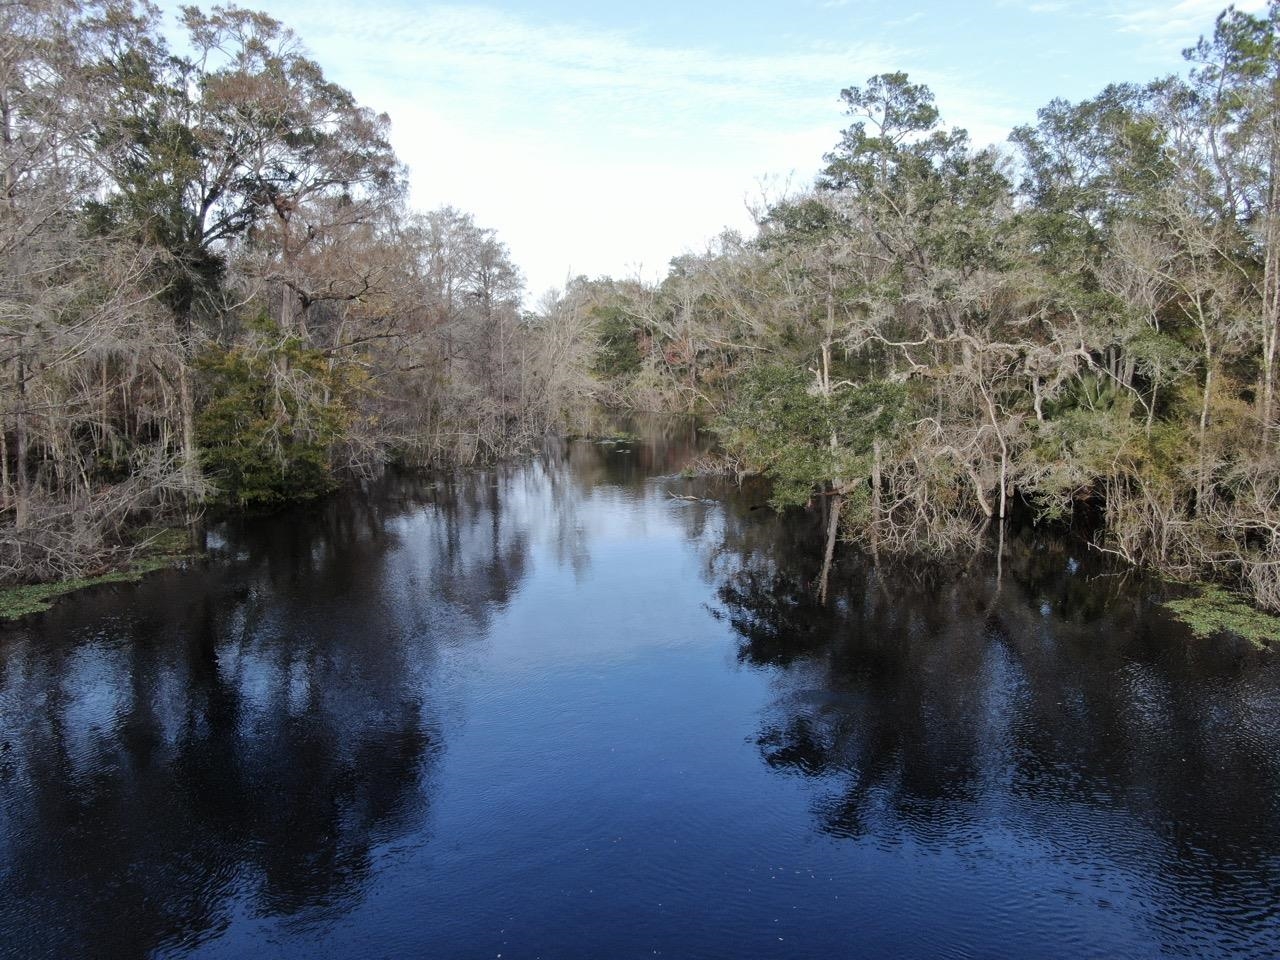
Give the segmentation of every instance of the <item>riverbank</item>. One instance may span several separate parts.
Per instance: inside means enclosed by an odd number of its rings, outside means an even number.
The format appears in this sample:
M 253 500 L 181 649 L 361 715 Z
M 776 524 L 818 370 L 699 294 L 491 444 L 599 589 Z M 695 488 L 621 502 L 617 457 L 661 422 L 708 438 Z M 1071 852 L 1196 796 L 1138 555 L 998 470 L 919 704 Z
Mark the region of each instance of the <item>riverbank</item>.
M 56 601 L 63 597 L 91 587 L 108 584 L 137 582 L 150 573 L 172 567 L 194 556 L 187 531 L 182 528 L 167 528 L 159 530 L 146 531 L 139 535 L 139 546 L 131 559 L 122 566 L 92 575 L 42 583 L 18 585 L 0 589 L 0 620 L 11 621 L 36 613 L 48 611 Z
M 1160 605 L 1186 593 L 1065 536 L 1006 536 L 1004 548 L 955 565 L 838 552 L 824 606 L 814 592 L 827 530 L 818 511 L 771 512 L 755 484 L 680 477 L 710 441 L 677 428 L 627 444 L 549 441 L 543 455 L 473 470 L 391 474 L 280 515 L 230 518 L 209 527 L 209 558 L 129 584 L 86 591 L 0 631 L 1 955 L 136 958 L 451 956 L 760 956 L 783 960 L 840 955 L 856 942 L 872 960 L 945 954 L 1071 960 L 1079 955 L 1234 957 L 1275 953 L 1274 892 L 1280 884 L 1279 658 L 1241 640 L 1199 641 Z

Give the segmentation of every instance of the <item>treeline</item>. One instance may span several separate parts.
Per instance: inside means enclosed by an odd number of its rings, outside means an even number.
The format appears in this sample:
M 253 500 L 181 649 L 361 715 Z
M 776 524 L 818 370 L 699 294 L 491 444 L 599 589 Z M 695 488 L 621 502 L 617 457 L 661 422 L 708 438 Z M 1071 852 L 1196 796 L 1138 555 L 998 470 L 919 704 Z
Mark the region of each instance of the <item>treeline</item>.
M 732 468 L 772 476 L 778 504 L 823 501 L 832 521 L 877 547 L 946 548 L 1028 506 L 1049 519 L 1092 518 L 1101 548 L 1172 573 L 1228 581 L 1271 610 L 1280 609 L 1280 472 L 1277 370 L 1280 306 L 1280 4 L 1257 16 L 1230 9 L 1191 51 L 1187 76 L 1110 86 L 1090 101 L 1050 103 L 1003 148 L 975 149 L 964 131 L 943 124 L 930 91 L 895 72 L 841 92 L 851 120 L 813 187 L 761 210 L 757 237 L 724 236 L 704 255 L 681 257 L 656 289 L 604 281 L 575 283 L 565 297 L 592 318 L 597 344 L 593 368 L 618 404 L 716 412 Z
M 521 313 L 522 278 L 501 241 L 455 209 L 415 214 L 405 204 L 405 171 L 388 144 L 388 122 L 328 79 L 287 28 L 266 15 L 232 7 L 184 8 L 180 52 L 167 44 L 156 8 L 129 0 L 15 0 L 0 5 L 0 341 L 0 582 L 68 577 L 122 562 L 138 545 L 137 529 L 192 517 L 210 504 L 258 508 L 323 493 L 346 472 L 373 469 L 389 460 L 471 462 L 503 455 L 542 433 L 582 388 L 556 354 L 567 347 L 554 328 Z
M 18 0 L 0 5 L 0 582 L 76 576 L 126 560 L 145 527 L 194 517 L 213 504 L 252 509 L 317 496 L 349 474 L 394 461 L 473 463 L 518 451 L 596 403 L 713 414 L 732 470 L 768 474 L 778 504 L 824 503 L 832 542 L 840 529 L 880 549 L 949 549 L 1022 508 L 1054 520 L 1093 519 L 1099 548 L 1186 577 L 1210 577 L 1246 590 L 1261 607 L 1280 609 L 1280 4 L 1257 16 L 1229 9 L 1188 56 L 1187 76 L 1110 87 L 1084 103 L 1052 102 L 1005 147 L 975 149 L 964 131 L 944 124 L 929 90 L 894 72 L 842 92 L 851 120 L 813 187 L 760 209 L 756 236 L 723 235 L 705 254 L 678 257 L 662 284 L 578 279 L 525 314 L 521 276 L 498 237 L 455 209 L 416 214 L 406 204 L 405 171 L 388 142 L 388 122 L 327 79 L 290 31 L 268 16 L 232 7 L 184 11 L 180 50 L 167 45 L 155 9 L 129 1 Z

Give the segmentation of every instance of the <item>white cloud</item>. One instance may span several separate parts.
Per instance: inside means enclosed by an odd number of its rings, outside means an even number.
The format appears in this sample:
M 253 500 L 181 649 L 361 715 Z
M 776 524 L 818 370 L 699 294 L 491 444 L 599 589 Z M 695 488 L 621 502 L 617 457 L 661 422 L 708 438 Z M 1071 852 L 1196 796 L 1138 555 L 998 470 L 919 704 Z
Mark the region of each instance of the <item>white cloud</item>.
M 725 226 L 749 227 L 744 201 L 762 176 L 794 170 L 801 181 L 809 179 L 845 124 L 838 101 L 839 89 L 883 70 L 909 68 L 914 53 L 867 42 L 827 43 L 755 55 L 644 41 L 634 34 L 569 23 L 537 22 L 480 6 L 397 7 L 382 0 L 374 4 L 277 0 L 264 4 L 269 12 L 295 28 L 331 77 L 353 90 L 362 102 L 391 114 L 396 150 L 410 167 L 414 204 L 424 208 L 448 202 L 475 214 L 478 222 L 497 229 L 528 277 L 531 301 L 548 286 L 562 284 L 567 272 L 662 275 L 670 257 L 701 245 Z M 1011 125 L 1031 119 L 982 88 L 925 70 L 912 75 L 934 87 L 947 120 L 968 127 L 978 143 L 1003 141 Z
M 1225 0 L 1179 0 L 1175 3 L 1119 4 L 1120 8 L 1112 13 L 1111 17 L 1120 24 L 1123 31 L 1137 33 L 1162 42 L 1173 39 L 1188 43 L 1203 34 L 1210 34 L 1217 16 L 1229 5 Z M 1253 13 L 1265 8 L 1267 0 L 1236 0 L 1234 6 L 1241 11 Z

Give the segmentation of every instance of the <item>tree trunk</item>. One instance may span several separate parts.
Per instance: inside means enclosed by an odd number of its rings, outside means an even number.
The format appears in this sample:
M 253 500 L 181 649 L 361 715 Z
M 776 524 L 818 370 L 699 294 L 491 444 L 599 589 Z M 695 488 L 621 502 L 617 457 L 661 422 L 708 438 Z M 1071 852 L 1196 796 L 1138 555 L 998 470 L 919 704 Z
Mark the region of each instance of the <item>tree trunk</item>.
M 1280 185 L 1276 182 L 1280 173 L 1280 131 L 1273 129 L 1269 154 L 1268 173 L 1269 177 L 1265 242 L 1263 314 L 1262 408 L 1260 412 L 1264 435 L 1275 422 L 1275 371 L 1277 352 L 1277 341 L 1280 337 Z
M 1158 399 L 1160 369 L 1157 364 L 1153 381 L 1149 403 L 1147 408 L 1146 425 L 1146 433 L 1149 437 L 1153 427 L 1155 411 Z
M 0 512 L 6 513 L 12 508 L 13 496 L 8 458 L 7 423 L 0 423 Z
M 970 465 L 966 465 L 967 471 L 973 484 L 976 498 L 983 514 L 989 521 L 994 515 L 995 511 L 988 500 L 980 477 L 975 469 Z
M 871 513 L 873 536 L 881 520 L 882 504 L 881 486 L 882 482 L 882 467 L 881 444 L 877 438 L 873 443 L 873 459 L 871 481 Z
M 991 424 L 997 438 L 1000 449 L 1000 472 L 999 511 L 998 518 L 1003 521 L 1007 515 L 1008 471 L 1009 454 L 1008 445 L 1004 433 L 999 424 L 997 408 L 992 396 L 988 391 L 985 384 L 980 384 L 980 391 L 986 406 Z M 980 501 L 987 517 L 991 516 L 990 507 L 980 495 Z M 975 486 L 977 481 L 975 476 Z
M 1001 588 L 1003 576 L 1003 558 L 1005 550 L 1005 545 L 1006 525 L 1002 523 L 999 526 L 998 534 L 997 557 L 997 589 Z
M 3 474 L 4 507 L 9 508 L 11 493 L 17 529 L 23 529 L 27 524 L 29 508 L 29 495 L 27 475 L 27 441 L 25 415 L 25 363 L 20 351 L 17 361 L 15 419 L 15 488 L 11 491 L 6 447 L 3 451 L 4 461 Z M 13 215 L 16 208 L 16 177 L 12 155 L 12 109 L 7 95 L 0 90 L 0 139 L 3 143 L 7 160 L 3 173 L 3 213 Z
M 1213 360 L 1207 336 L 1205 340 L 1206 352 L 1206 368 L 1198 435 L 1199 459 L 1197 490 L 1197 513 L 1204 509 L 1208 485 L 1207 440 L 1207 434 L 1213 378 Z
M 1007 516 L 1008 480 L 1008 450 L 1002 436 L 1001 438 L 1000 490 L 999 509 L 999 518 L 1002 522 Z
M 24 530 L 28 523 L 30 508 L 30 483 L 28 463 L 29 455 L 28 426 L 26 416 L 26 364 L 24 358 L 20 356 L 17 362 L 17 376 L 16 381 L 17 397 L 15 413 L 15 442 L 16 448 L 15 471 L 16 490 L 15 501 L 15 525 L 18 530 Z
M 4 91 L 0 91 L 0 141 L 4 145 L 7 161 L 3 173 L 3 189 L 4 207 L 11 211 L 16 210 L 17 202 L 16 195 L 17 177 L 12 146 L 13 141 L 12 122 L 12 108 L 8 97 Z
M 277 211 L 277 217 L 280 223 L 282 243 L 282 260 L 284 279 L 281 292 L 281 309 L 280 328 L 285 335 L 297 334 L 300 338 L 305 338 L 305 316 L 300 312 L 295 321 L 294 300 L 298 295 L 291 283 L 296 282 L 294 268 L 294 256 L 289 242 L 290 218 L 282 212 Z
M 820 603 L 825 604 L 827 599 L 829 577 L 832 565 L 839 526 L 839 519 L 844 495 L 837 493 L 831 498 L 824 558 L 820 576 L 818 595 Z
M 198 486 L 199 466 L 195 425 L 194 402 L 189 379 L 188 367 L 185 359 L 180 357 L 178 363 L 178 385 L 180 416 L 180 433 L 182 472 L 184 493 L 189 505 Z M 189 507 L 187 519 L 192 519 L 193 515 Z

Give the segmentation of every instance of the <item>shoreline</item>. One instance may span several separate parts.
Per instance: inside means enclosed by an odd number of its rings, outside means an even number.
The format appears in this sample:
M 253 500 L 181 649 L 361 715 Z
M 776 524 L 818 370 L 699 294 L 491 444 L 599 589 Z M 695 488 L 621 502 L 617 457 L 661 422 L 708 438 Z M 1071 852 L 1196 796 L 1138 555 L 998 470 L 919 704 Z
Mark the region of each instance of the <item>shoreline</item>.
M 90 575 L 40 583 L 16 585 L 0 588 L 0 621 L 11 623 L 30 615 L 49 611 L 58 600 L 75 593 L 100 585 L 137 582 L 149 574 L 172 568 L 199 555 L 189 545 L 187 528 L 174 527 L 160 530 L 151 537 L 145 548 L 125 566 Z

